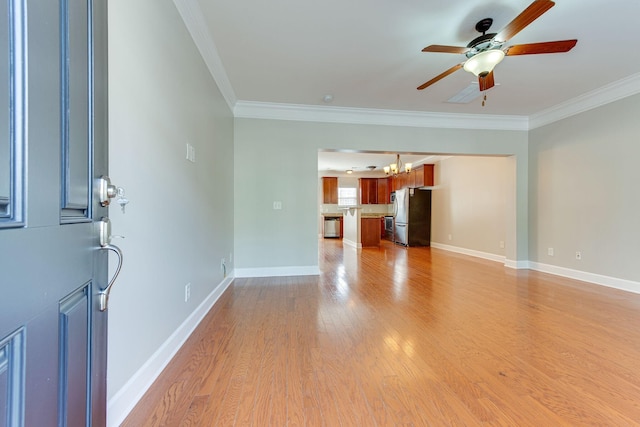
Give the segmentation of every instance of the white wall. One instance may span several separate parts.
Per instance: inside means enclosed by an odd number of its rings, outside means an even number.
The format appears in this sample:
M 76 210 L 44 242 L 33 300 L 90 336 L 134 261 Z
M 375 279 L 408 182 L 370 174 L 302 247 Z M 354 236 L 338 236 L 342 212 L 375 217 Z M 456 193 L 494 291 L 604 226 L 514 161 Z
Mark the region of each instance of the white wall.
M 124 215 L 116 203 L 110 209 L 114 234 L 126 236 L 113 242 L 124 251 L 124 265 L 110 297 L 108 370 L 109 424 L 114 425 L 136 400 L 136 395 L 169 353 L 178 349 L 173 335 L 207 297 L 224 283 L 219 261 L 233 250 L 233 118 L 171 0 L 110 0 L 109 5 L 110 174 L 114 184 L 124 187 L 130 202 Z M 185 160 L 185 146 L 187 142 L 196 147 L 196 164 Z M 191 300 L 184 303 L 184 287 L 191 282 Z
M 618 284 L 640 293 L 640 269 L 637 264 L 640 259 L 640 193 L 637 186 L 640 181 L 640 145 L 638 141 L 640 126 L 638 115 L 640 108 L 640 95 L 635 95 L 534 130 L 530 132 L 530 259 L 540 267 L 561 274 L 576 270 L 635 282 Z M 582 252 L 582 260 L 576 260 L 575 251 Z M 554 248 L 554 256 L 548 256 L 548 248 Z M 597 281 L 597 276 L 585 277 Z M 554 270 L 548 266 L 561 267 Z
M 431 238 L 433 246 L 444 245 L 460 250 L 475 251 L 477 255 L 486 257 L 490 259 L 504 257 L 506 252 L 499 242 L 507 243 L 507 234 L 508 212 L 514 206 L 508 205 L 510 184 L 514 179 L 514 172 L 511 168 L 510 160 L 506 157 L 466 156 L 453 156 L 440 161 L 435 168 L 435 179 L 437 186 L 432 192 L 432 219 Z
M 359 125 L 236 118 L 235 123 L 234 143 L 237 162 L 235 172 L 235 238 L 236 268 L 244 270 L 242 274 L 252 274 L 252 270 L 263 272 L 314 271 L 318 264 L 317 226 L 318 214 L 318 194 L 317 151 L 321 149 L 348 149 L 376 151 L 458 154 L 513 155 L 516 163 L 513 196 L 511 202 L 512 209 L 507 226 L 512 232 L 506 243 L 506 258 L 515 262 L 528 260 L 528 197 L 528 167 L 527 132 L 420 128 L 366 125 Z M 272 209 L 272 201 L 282 201 L 283 208 L 280 212 Z

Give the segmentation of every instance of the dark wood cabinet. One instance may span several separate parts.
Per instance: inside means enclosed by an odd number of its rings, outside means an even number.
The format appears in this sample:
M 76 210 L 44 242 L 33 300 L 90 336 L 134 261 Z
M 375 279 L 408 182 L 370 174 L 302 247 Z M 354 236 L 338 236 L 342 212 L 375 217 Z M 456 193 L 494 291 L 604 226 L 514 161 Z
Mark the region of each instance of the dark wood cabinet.
M 378 179 L 374 178 L 360 178 L 359 182 L 360 192 L 360 204 L 378 204 L 378 196 L 377 189 Z
M 380 218 L 361 218 L 361 239 L 362 247 L 371 247 L 380 245 Z
M 377 179 L 377 204 L 390 204 L 390 182 L 389 178 L 385 177 L 386 178 L 381 178 Z
M 409 173 L 406 173 L 406 187 L 409 188 L 416 188 L 416 169 L 412 169 Z
M 323 197 L 323 203 L 328 204 L 338 204 L 338 177 L 322 177 Z
M 404 188 L 416 188 L 434 185 L 434 165 L 430 164 L 425 165 L 420 165 L 413 169 L 408 173 L 404 172 L 397 175 L 392 178 L 391 192 Z
M 413 188 L 428 186 L 433 186 L 434 184 L 433 175 L 434 165 L 423 165 L 415 169 L 415 178 L 414 183 L 415 187 Z
M 424 165 L 423 172 L 423 185 L 421 186 L 434 186 L 434 167 L 433 163 L 428 165 Z

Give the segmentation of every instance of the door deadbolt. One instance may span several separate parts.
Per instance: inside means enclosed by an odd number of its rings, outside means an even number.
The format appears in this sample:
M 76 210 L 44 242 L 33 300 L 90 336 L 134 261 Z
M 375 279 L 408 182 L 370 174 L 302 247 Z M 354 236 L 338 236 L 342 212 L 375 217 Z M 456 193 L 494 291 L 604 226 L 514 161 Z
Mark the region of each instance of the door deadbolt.
M 114 198 L 117 194 L 117 187 L 114 185 L 112 185 L 109 177 L 103 175 L 99 180 L 98 189 L 99 199 L 101 206 L 105 207 L 110 204 L 110 199 Z

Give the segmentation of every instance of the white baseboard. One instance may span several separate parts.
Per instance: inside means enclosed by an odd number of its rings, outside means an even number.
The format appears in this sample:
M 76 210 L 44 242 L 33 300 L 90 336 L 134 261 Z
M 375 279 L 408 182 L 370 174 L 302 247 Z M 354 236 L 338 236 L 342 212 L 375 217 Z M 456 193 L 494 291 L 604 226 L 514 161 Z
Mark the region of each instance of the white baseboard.
M 535 262 L 530 262 L 530 269 L 573 279 L 592 283 L 608 287 L 635 293 L 640 293 L 640 282 L 623 279 L 586 272 L 552 265 Z
M 361 249 L 362 248 L 362 244 L 343 238 L 343 245 L 349 246 L 357 249 Z
M 435 242 L 431 242 L 431 247 L 471 256 L 481 258 L 492 261 L 499 262 L 504 264 L 506 259 L 504 256 L 483 252 L 470 249 L 453 246 L 439 243 Z
M 278 267 L 248 268 L 236 268 L 233 275 L 237 278 L 268 277 L 291 276 L 297 276 L 320 275 L 319 265 L 313 266 L 300 266 Z
M 529 269 L 577 280 L 635 293 L 640 293 L 640 282 L 623 279 L 592 273 L 541 263 L 531 261 L 509 260 L 504 257 L 493 254 L 432 242 L 431 246 L 436 248 L 458 253 L 504 263 L 505 267 L 517 269 Z
M 220 283 L 180 326 L 158 349 L 131 378 L 107 403 L 107 427 L 116 427 L 120 425 L 160 374 L 219 298 L 232 282 L 235 277 L 231 274 Z
M 512 260 L 506 259 L 504 263 L 505 267 L 506 267 L 514 269 L 530 269 L 530 261 L 526 260 Z

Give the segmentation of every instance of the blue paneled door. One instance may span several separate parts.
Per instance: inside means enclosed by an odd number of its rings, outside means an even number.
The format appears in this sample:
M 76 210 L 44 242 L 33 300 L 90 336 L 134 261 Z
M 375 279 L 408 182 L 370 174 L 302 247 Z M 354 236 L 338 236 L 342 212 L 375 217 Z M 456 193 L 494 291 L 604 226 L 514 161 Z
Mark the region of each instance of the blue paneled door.
M 106 362 L 107 312 L 99 309 L 98 292 L 106 286 L 108 251 L 101 250 L 98 235 L 99 221 L 108 214 L 97 198 L 97 179 L 107 173 L 107 123 L 106 0 L 0 0 L 0 169 L 0 426 L 103 426 L 106 421 Z

